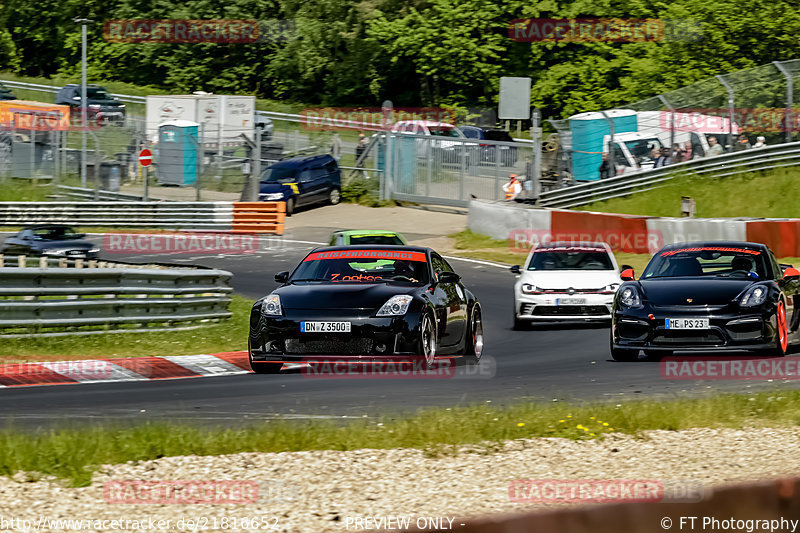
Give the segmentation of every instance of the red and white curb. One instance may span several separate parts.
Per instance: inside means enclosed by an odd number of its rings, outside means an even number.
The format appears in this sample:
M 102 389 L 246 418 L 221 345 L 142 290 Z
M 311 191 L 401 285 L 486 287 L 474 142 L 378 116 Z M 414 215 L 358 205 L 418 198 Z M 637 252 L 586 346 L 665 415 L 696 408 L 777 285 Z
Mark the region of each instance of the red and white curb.
M 0 363 L 0 388 L 26 386 L 92 383 L 137 381 L 191 378 L 244 374 L 251 372 L 246 351 L 210 354 L 177 356 L 116 358 L 47 362 Z

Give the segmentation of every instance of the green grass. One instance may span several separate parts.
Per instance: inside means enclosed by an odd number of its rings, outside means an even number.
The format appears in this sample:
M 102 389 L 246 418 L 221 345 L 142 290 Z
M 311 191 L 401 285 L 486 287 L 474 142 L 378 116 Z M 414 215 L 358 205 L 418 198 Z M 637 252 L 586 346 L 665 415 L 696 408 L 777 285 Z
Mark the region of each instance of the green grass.
M 53 189 L 49 180 L 38 180 L 34 185 L 34 180 L 9 178 L 5 179 L 0 179 L 0 201 L 33 201 L 40 202 L 47 201 L 47 195 L 51 194 Z
M 752 174 L 724 178 L 690 177 L 684 176 L 668 181 L 660 188 L 626 197 L 595 203 L 581 207 L 581 210 L 642 215 L 679 217 L 682 196 L 689 196 L 696 200 L 696 217 L 755 217 L 796 218 L 800 216 L 800 170 L 793 169 L 761 174 Z
M 0 360 L 27 361 L 104 357 L 182 355 L 200 354 L 242 350 L 246 350 L 249 324 L 249 313 L 254 301 L 234 294 L 230 307 L 233 316 L 227 320 L 211 324 L 194 330 L 132 333 L 114 333 L 79 336 L 3 339 L 0 343 Z
M 612 432 L 636 435 L 645 430 L 678 430 L 698 427 L 731 428 L 797 426 L 800 422 L 800 391 L 774 391 L 752 395 L 725 395 L 670 401 L 634 401 L 618 404 L 521 403 L 505 407 L 495 407 L 490 404 L 420 411 L 416 415 L 393 418 L 365 419 L 345 423 L 320 420 L 304 422 L 277 420 L 236 429 L 200 428 L 188 425 L 152 423 L 131 427 L 113 426 L 63 429 L 30 434 L 10 428 L 0 432 L 0 475 L 12 475 L 23 470 L 31 480 L 45 474 L 67 479 L 73 486 L 86 486 L 99 465 L 148 460 L 177 455 L 215 455 L 245 452 L 289 452 L 293 451 L 413 448 L 425 450 L 429 457 L 458 454 L 457 446 L 474 445 L 477 453 L 493 453 L 504 440 L 538 437 L 561 437 L 569 439 L 595 439 Z M 268 376 L 252 376 L 267 382 Z

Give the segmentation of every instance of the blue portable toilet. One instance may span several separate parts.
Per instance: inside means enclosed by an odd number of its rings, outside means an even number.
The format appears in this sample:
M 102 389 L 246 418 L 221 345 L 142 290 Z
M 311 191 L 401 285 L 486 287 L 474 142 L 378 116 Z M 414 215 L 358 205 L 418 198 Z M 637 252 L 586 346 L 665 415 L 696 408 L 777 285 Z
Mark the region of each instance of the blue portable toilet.
M 610 126 L 606 117 L 600 112 L 587 112 L 568 117 L 572 139 L 572 169 L 574 180 L 592 181 L 600 179 L 599 168 L 602 162 L 602 153 L 608 148 L 603 146 L 603 140 L 606 135 L 610 135 Z M 637 111 L 622 109 L 615 109 L 604 112 L 613 123 L 615 134 L 637 131 Z
M 191 186 L 195 184 L 198 178 L 199 123 L 183 120 L 176 120 L 163 123 L 159 125 L 158 146 L 158 184 L 165 185 Z

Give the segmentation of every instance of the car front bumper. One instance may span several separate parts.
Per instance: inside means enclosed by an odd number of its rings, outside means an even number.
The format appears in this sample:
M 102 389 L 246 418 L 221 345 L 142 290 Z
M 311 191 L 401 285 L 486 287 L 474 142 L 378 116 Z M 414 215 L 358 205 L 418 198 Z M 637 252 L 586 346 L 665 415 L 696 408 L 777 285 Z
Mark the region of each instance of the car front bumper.
M 518 320 L 535 321 L 573 321 L 610 320 L 614 294 L 596 294 L 578 293 L 571 295 L 564 293 L 536 295 L 530 295 L 522 293 L 518 293 L 515 300 L 515 315 Z M 571 303 L 576 299 L 583 300 L 583 303 Z
M 302 361 L 307 356 L 345 356 L 349 358 L 377 358 L 396 355 L 418 353 L 419 325 L 419 315 L 415 313 L 392 317 L 378 317 L 355 313 L 350 310 L 301 311 L 284 309 L 284 316 L 261 316 L 258 325 L 251 328 L 250 338 L 251 354 L 254 361 Z M 302 333 L 300 323 L 304 321 L 337 322 L 351 322 L 350 333 Z
M 744 314 L 727 310 L 712 312 L 697 310 L 679 310 L 627 309 L 623 312 L 616 310 L 612 322 L 612 344 L 614 348 L 631 349 L 645 349 L 649 351 L 687 351 L 710 352 L 743 351 L 757 351 L 774 348 L 777 341 L 777 325 L 774 311 L 765 310 Z M 666 329 L 666 318 L 709 318 L 709 329 Z

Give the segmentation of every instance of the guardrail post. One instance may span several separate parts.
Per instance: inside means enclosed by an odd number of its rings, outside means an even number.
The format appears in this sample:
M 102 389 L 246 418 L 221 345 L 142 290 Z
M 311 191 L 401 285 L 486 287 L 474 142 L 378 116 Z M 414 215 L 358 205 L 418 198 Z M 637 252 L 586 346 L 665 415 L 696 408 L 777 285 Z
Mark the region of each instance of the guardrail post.
M 2 254 L 0 254 L 0 268 L 4 267 L 4 255 Z
M 722 75 L 717 75 L 716 78 L 726 89 L 728 93 L 729 117 L 729 135 L 730 151 L 733 151 L 734 143 L 733 134 L 734 112 L 734 106 L 735 96 L 734 91 L 731 85 L 726 81 Z
M 74 264 L 74 268 L 83 268 L 83 259 L 79 259 L 81 258 L 77 259 L 76 259 Z
M 68 268 L 68 260 L 65 258 L 60 258 L 58 264 L 58 268 Z
M 792 135 L 795 121 L 793 119 L 793 79 L 790 72 L 784 67 L 782 62 L 774 61 L 773 63 L 785 77 L 787 86 L 786 91 L 786 104 L 784 124 L 785 132 L 785 139 L 787 143 L 792 142 Z
M 18 267 L 21 268 L 25 268 L 27 263 L 27 258 L 25 255 L 22 255 L 18 256 Z
M 41 256 L 39 262 L 39 268 L 46 269 L 48 266 L 48 258 L 45 256 Z

